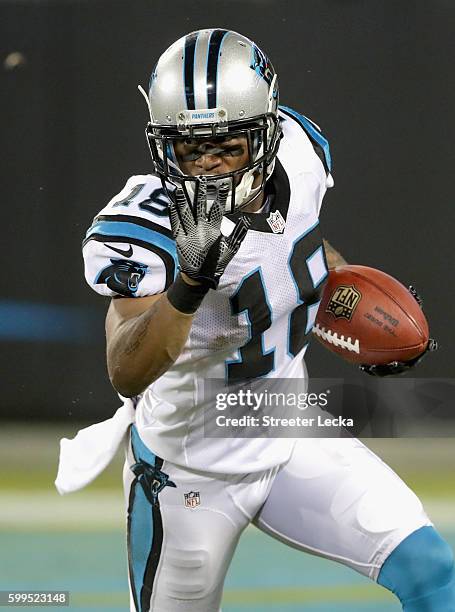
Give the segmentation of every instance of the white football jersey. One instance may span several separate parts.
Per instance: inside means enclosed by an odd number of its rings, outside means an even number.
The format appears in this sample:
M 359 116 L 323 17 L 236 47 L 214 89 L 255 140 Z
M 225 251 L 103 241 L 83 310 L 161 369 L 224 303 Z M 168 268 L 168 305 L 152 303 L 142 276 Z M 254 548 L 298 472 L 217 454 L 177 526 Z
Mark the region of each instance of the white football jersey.
M 174 463 L 196 469 L 221 473 L 246 473 L 262 470 L 287 461 L 294 443 L 292 439 L 236 438 L 205 438 L 203 430 L 203 383 L 208 377 L 230 381 L 255 378 L 306 378 L 306 371 L 303 358 L 311 333 L 327 268 L 318 219 L 321 203 L 327 187 L 333 184 L 327 143 L 313 123 L 289 109 L 283 108 L 280 112 L 283 134 L 273 174 L 265 187 L 271 196 L 267 212 L 243 213 L 250 217 L 251 225 L 239 250 L 227 267 L 216 290 L 210 290 L 196 314 L 184 350 L 174 365 L 139 396 L 136 408 L 136 425 L 142 439 L 156 455 Z M 159 178 L 153 175 L 131 176 L 121 192 L 97 215 L 87 233 L 83 248 L 86 280 L 101 295 L 140 297 L 161 293 L 170 286 L 178 270 L 178 260 L 167 211 L 167 197 Z M 234 223 L 240 212 L 223 219 L 222 229 Z

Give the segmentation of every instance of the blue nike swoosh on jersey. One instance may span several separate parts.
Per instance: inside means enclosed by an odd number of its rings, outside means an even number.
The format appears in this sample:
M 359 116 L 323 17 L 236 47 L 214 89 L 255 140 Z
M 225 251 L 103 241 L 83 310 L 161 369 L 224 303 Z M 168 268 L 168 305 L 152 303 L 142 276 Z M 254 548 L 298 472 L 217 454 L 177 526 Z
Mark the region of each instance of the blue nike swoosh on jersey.
M 132 244 L 130 244 L 128 249 L 124 250 L 104 243 L 104 246 L 118 253 L 119 254 L 128 258 L 132 256 L 133 254 L 133 249 L 131 245 Z

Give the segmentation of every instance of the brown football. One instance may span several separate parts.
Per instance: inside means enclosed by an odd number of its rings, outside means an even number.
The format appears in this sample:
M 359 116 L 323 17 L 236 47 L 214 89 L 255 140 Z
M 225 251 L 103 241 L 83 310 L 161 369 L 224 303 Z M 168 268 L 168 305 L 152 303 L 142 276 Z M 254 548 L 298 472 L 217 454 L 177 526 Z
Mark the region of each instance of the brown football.
M 380 365 L 396 361 L 407 361 L 421 354 L 425 349 L 429 340 L 429 326 L 421 308 L 409 290 L 396 279 L 379 270 L 359 265 L 347 265 L 331 269 L 318 311 L 313 332 L 322 344 L 348 361 L 361 364 Z

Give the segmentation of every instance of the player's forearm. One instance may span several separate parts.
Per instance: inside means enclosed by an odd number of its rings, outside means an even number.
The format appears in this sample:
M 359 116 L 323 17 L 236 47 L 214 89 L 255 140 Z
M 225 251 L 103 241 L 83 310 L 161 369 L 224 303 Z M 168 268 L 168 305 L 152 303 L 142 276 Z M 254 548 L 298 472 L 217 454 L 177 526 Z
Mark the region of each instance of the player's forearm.
M 338 251 L 336 251 L 330 243 L 325 239 L 323 239 L 324 247 L 327 261 L 328 269 L 332 269 L 338 266 L 346 265 L 347 262 Z
M 121 322 L 116 328 L 115 332 L 108 341 L 107 350 L 107 361 L 110 380 L 115 389 L 123 396 L 130 397 L 137 395 L 145 390 L 147 386 L 157 379 L 170 368 L 177 359 L 182 351 L 188 336 L 193 319 L 193 315 L 180 312 L 173 307 L 168 300 L 166 294 L 164 294 L 146 310 L 140 314 Z

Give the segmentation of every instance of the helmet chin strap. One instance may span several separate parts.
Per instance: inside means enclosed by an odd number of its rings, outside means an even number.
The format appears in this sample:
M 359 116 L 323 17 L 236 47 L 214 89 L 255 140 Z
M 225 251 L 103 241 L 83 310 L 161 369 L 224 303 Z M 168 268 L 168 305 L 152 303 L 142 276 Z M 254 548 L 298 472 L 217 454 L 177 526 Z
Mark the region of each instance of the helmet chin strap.
M 252 186 L 255 179 L 254 173 L 251 171 L 244 174 L 240 182 L 235 189 L 235 210 L 239 210 L 260 195 L 261 190 L 261 186 L 254 188 Z M 209 211 L 217 196 L 219 187 L 226 182 L 226 179 L 216 180 L 216 178 L 212 178 L 207 181 L 207 210 Z M 232 189 L 230 189 L 227 197 L 225 209 L 226 213 L 234 212 L 231 207 L 232 203 Z M 189 196 L 193 201 L 195 196 L 195 188 L 193 182 L 188 182 L 186 187 Z M 214 188 L 210 188 L 211 184 Z
M 250 195 L 256 198 L 260 191 L 260 187 L 253 188 L 253 185 L 255 178 L 254 172 L 250 171 L 244 174 L 235 189 L 235 210 L 239 209 L 248 202 L 245 201 L 250 199 Z M 226 211 L 233 212 L 232 207 L 232 190 L 230 190 L 226 202 Z
M 252 179 L 245 183 L 243 191 L 243 200 L 240 204 L 237 198 L 239 188 L 242 184 L 244 178 L 246 178 L 245 174 L 236 190 L 236 210 L 242 209 L 244 207 L 250 204 L 260 195 L 263 190 L 265 183 L 271 175 L 274 169 L 275 164 L 275 160 L 273 160 L 272 163 L 267 166 L 266 173 L 265 181 L 261 183 L 258 187 L 253 188 L 252 184 L 255 178 L 254 173 L 250 175 Z M 229 193 L 227 201 L 227 205 L 231 203 L 231 193 Z
M 228 214 L 241 209 L 255 200 L 260 194 L 264 186 L 262 180 L 259 186 L 253 188 L 253 184 L 256 177 L 256 173 L 253 169 L 243 175 L 241 180 L 235 190 L 235 211 L 231 209 L 232 201 L 232 189 L 230 189 L 227 197 L 225 210 Z M 226 179 L 219 181 L 214 178 L 210 178 L 207 183 L 207 209 L 209 211 L 218 194 L 218 189 L 222 183 L 224 183 Z M 195 188 L 193 182 L 187 182 L 186 188 L 189 196 L 194 202 L 195 192 Z M 275 159 L 267 168 L 267 172 L 266 181 L 270 177 L 274 169 Z M 210 185 L 213 185 L 214 189 L 210 189 Z

